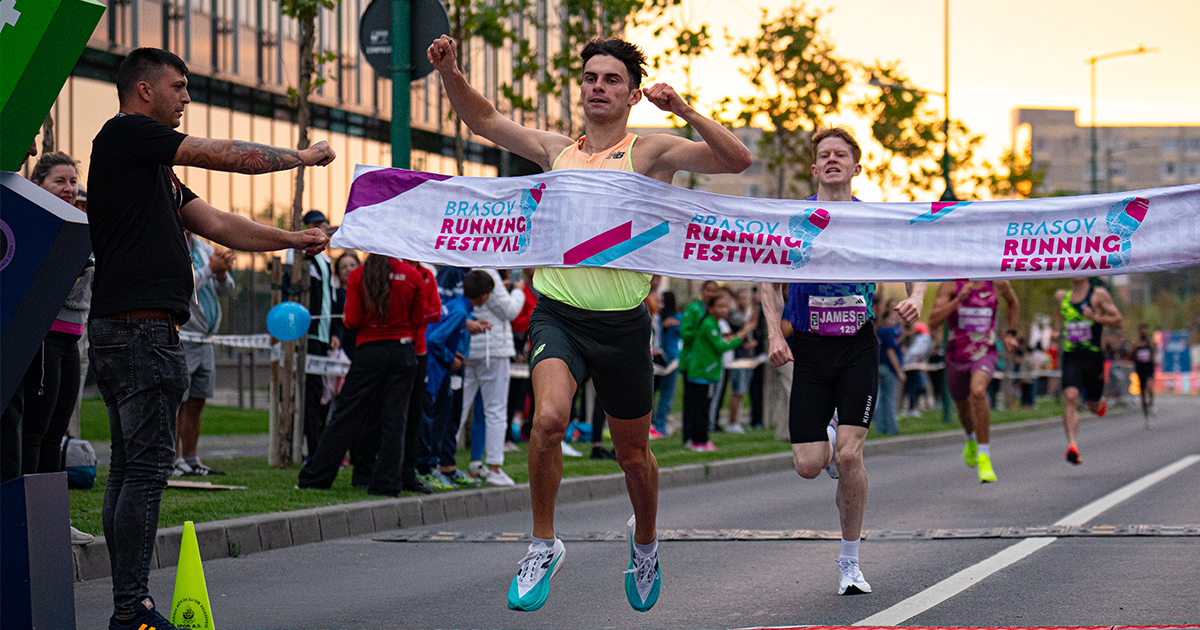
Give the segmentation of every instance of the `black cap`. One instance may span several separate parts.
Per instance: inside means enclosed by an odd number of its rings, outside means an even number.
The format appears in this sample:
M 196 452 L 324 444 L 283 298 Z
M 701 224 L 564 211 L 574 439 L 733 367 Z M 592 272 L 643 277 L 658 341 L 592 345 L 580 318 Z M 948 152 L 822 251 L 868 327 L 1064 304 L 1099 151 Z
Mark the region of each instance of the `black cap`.
M 327 217 L 320 210 L 310 210 L 302 216 L 302 223 L 307 225 L 316 224 L 328 221 Z

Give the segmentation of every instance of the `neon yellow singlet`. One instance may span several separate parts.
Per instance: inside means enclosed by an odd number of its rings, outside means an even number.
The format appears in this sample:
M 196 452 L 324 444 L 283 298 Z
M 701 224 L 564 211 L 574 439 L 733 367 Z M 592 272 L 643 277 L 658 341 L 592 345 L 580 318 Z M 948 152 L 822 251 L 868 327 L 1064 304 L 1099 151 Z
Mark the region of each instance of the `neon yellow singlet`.
M 601 267 L 547 268 L 538 268 L 533 280 L 535 288 L 548 297 L 578 308 L 599 311 L 629 310 L 638 306 L 649 293 L 651 274 Z M 620 143 L 605 150 L 590 155 L 582 152 L 583 138 L 564 149 L 552 165 L 552 170 L 575 169 L 603 169 L 633 171 L 631 148 L 637 136 L 629 132 Z

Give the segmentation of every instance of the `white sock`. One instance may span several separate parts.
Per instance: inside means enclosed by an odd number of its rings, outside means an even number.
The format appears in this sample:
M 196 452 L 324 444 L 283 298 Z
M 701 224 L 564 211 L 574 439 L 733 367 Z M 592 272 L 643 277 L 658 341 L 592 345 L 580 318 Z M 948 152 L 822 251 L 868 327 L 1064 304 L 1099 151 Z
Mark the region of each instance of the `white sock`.
M 968 441 L 977 441 L 976 433 L 974 432 L 970 432 L 967 437 Z
M 858 561 L 858 556 L 859 544 L 861 540 L 848 541 L 842 538 L 839 560 L 851 560 Z
M 531 536 L 532 541 L 530 547 L 531 551 L 536 546 L 542 546 L 548 548 L 553 548 L 556 539 L 543 539 Z
M 642 544 L 634 542 L 634 545 L 637 555 L 643 557 L 653 555 L 657 550 L 658 542 L 657 537 L 651 544 Z
M 981 454 L 986 455 L 990 458 L 990 443 L 982 443 L 978 445 L 978 452 Z

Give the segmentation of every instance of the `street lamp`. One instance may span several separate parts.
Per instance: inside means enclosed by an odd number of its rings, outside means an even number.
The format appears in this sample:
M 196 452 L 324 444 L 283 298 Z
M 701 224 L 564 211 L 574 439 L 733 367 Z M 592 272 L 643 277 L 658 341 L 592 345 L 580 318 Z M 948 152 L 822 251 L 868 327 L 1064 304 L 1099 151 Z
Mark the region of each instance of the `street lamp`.
M 1096 118 L 1096 63 L 1102 61 L 1120 57 L 1158 52 L 1158 48 L 1147 48 L 1140 45 L 1137 49 L 1114 52 L 1091 57 L 1085 63 L 1089 64 L 1091 69 L 1091 128 L 1090 132 L 1091 148 L 1091 194 L 1098 194 L 1098 148 Z

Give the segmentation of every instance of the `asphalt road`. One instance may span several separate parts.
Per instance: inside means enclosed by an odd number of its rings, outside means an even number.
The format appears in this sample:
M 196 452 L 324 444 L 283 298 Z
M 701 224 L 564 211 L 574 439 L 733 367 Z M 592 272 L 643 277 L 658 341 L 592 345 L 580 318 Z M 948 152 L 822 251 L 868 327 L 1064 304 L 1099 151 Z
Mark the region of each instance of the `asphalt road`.
M 664 542 L 659 550 L 664 574 L 663 597 L 652 612 L 637 614 L 625 602 L 622 583 L 629 555 L 625 541 L 568 543 L 565 565 L 553 581 L 549 603 L 538 613 L 508 612 L 503 601 L 525 544 L 504 542 L 397 543 L 358 537 L 207 562 L 204 566 L 216 625 L 220 629 L 569 628 L 728 628 L 869 623 L 880 625 L 1025 626 L 1200 623 L 1200 538 L 1156 536 L 1069 537 L 863 540 L 861 565 L 875 592 L 851 597 L 836 596 L 837 541 L 811 540 Z M 1064 461 L 1065 440 L 1058 425 L 996 437 L 992 446 L 999 482 L 982 486 L 961 460 L 961 445 L 916 447 L 866 458 L 870 484 L 865 529 L 893 532 L 1055 525 L 1200 525 L 1200 400 L 1160 397 L 1152 430 L 1144 430 L 1140 411 L 1084 421 L 1079 442 L 1084 464 L 1074 467 Z M 660 498 L 659 530 L 837 530 L 832 479 L 803 480 L 791 472 L 662 491 Z M 622 531 L 630 512 L 627 498 L 563 506 L 555 526 L 562 533 Z M 103 628 L 111 611 L 111 581 L 97 580 L 76 584 L 76 608 L 79 628 Z M 531 522 L 526 512 L 447 523 L 442 532 L 528 532 Z M 174 569 L 152 572 L 151 593 L 166 608 L 173 593 Z

